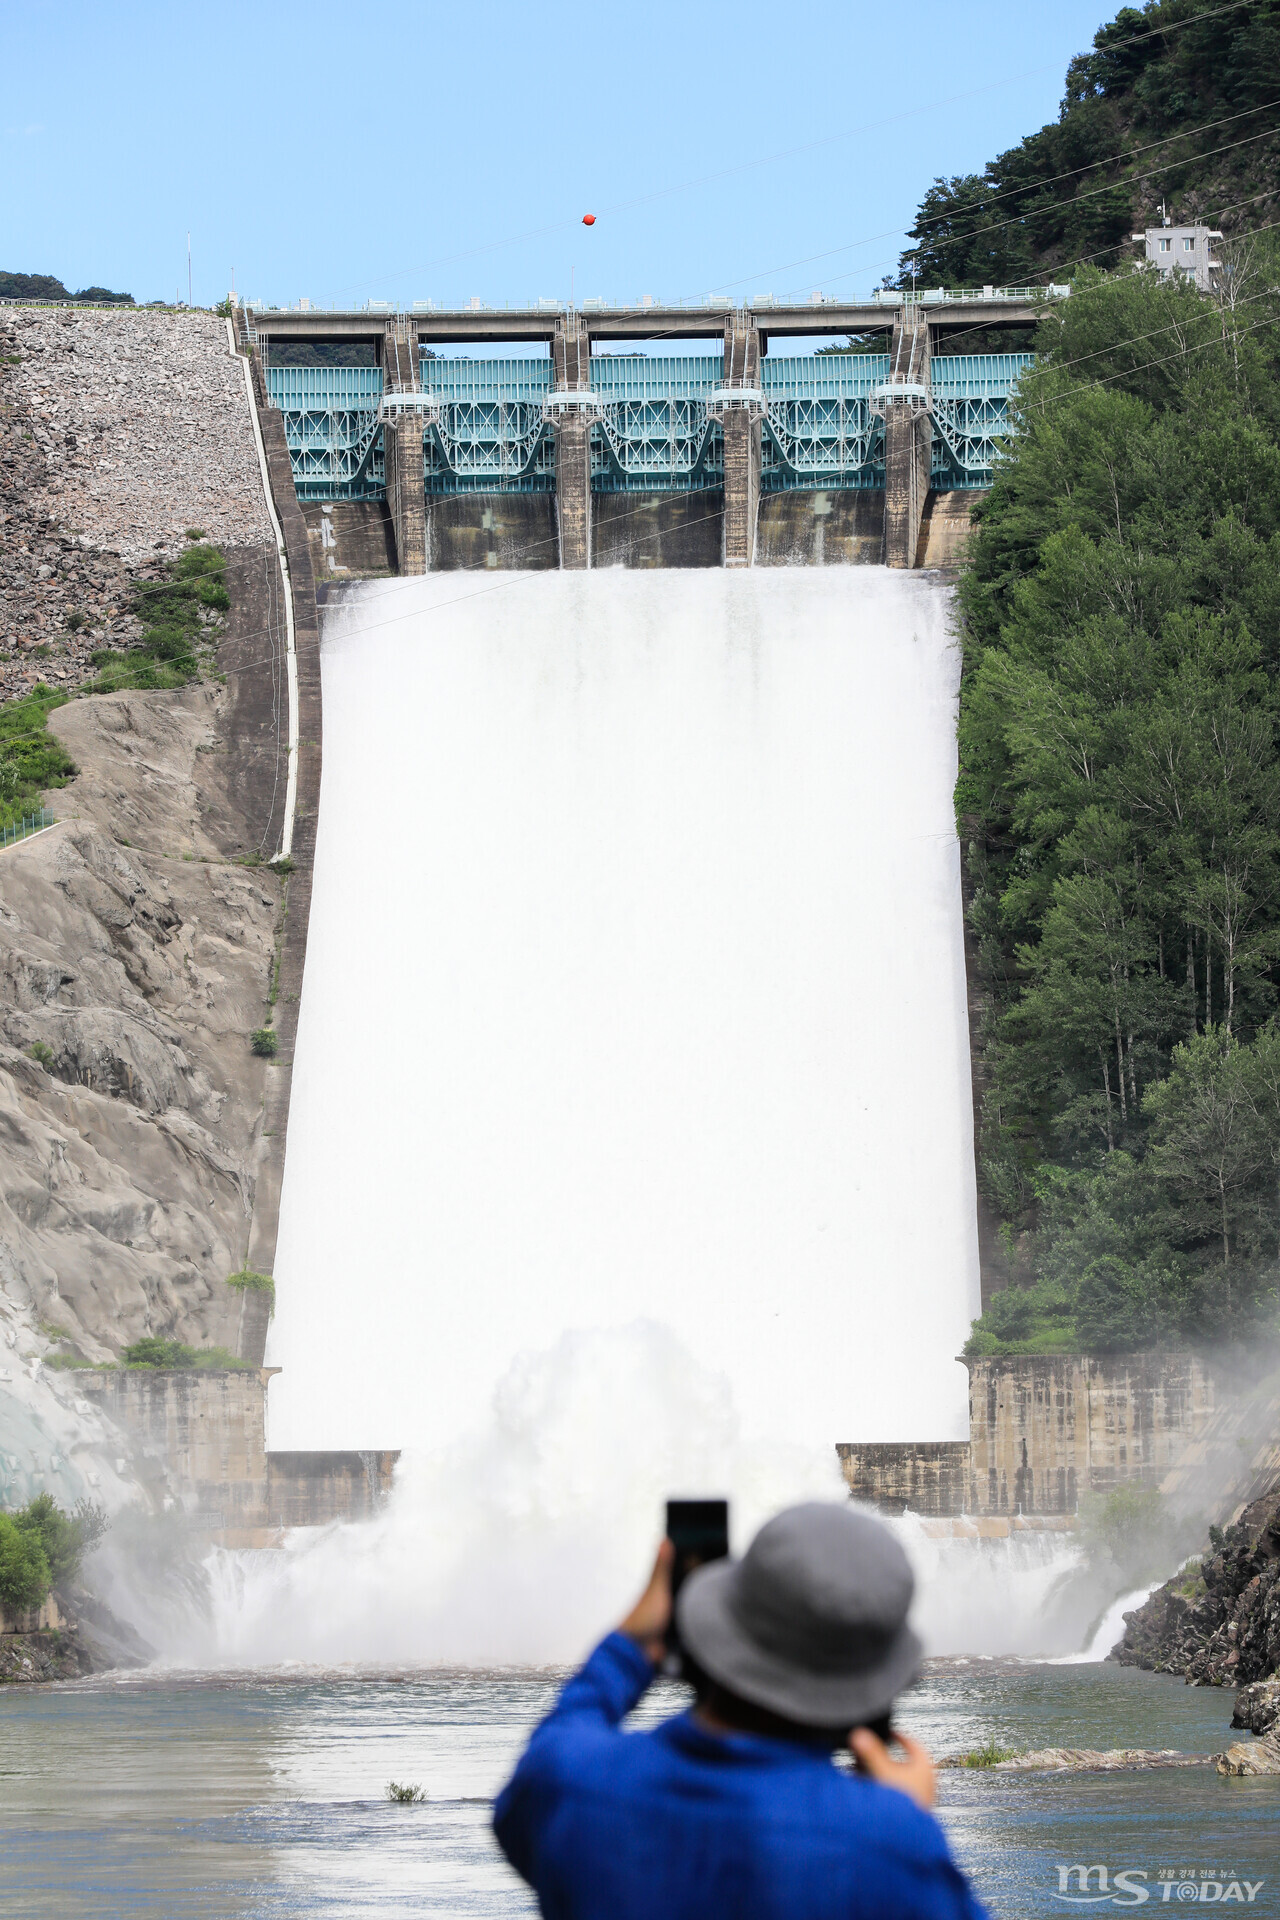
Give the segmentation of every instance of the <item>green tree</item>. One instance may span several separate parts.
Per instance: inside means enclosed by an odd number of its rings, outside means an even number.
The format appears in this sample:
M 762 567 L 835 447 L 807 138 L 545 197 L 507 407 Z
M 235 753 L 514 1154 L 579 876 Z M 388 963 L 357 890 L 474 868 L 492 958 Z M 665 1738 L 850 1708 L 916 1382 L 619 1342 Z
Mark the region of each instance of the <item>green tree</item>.
M 39 1540 L 23 1529 L 8 1515 L 0 1513 L 0 1608 L 11 1615 L 40 1605 L 48 1595 L 51 1585 L 50 1569 Z
M 53 1586 L 61 1590 L 78 1573 L 84 1554 L 102 1537 L 107 1525 L 105 1511 L 92 1503 L 80 1502 L 72 1515 L 62 1510 L 47 1492 L 37 1496 L 12 1517 L 17 1527 L 43 1554 Z
M 1271 1307 L 1280 1227 L 1280 394 L 1276 329 L 1280 259 L 1273 246 L 1252 264 L 1252 306 L 1215 301 L 1142 271 L 1080 275 L 1072 299 L 1041 323 L 1038 362 L 1020 383 L 1017 435 L 1001 453 L 959 590 L 963 651 L 957 803 L 982 989 L 986 1082 L 978 1146 L 983 1191 L 1003 1219 L 1019 1280 L 1067 1292 L 1076 1338 L 1096 1350 L 1250 1330 Z M 1026 1339 L 1053 1344 L 1058 1332 L 1038 1322 Z M 1003 1340 L 988 1311 L 978 1327 Z

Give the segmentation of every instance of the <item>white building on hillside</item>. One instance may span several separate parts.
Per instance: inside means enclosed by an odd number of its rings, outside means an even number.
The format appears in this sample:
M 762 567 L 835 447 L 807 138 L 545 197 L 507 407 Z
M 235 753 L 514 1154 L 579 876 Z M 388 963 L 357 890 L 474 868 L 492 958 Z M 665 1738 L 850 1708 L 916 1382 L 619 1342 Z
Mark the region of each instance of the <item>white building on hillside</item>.
M 1206 291 L 1211 287 L 1220 263 L 1211 257 L 1212 243 L 1222 240 L 1224 234 L 1201 225 L 1182 226 L 1163 225 L 1132 234 L 1131 241 L 1144 243 L 1145 258 L 1167 277 L 1175 271 L 1180 271 L 1193 278 L 1197 286 Z

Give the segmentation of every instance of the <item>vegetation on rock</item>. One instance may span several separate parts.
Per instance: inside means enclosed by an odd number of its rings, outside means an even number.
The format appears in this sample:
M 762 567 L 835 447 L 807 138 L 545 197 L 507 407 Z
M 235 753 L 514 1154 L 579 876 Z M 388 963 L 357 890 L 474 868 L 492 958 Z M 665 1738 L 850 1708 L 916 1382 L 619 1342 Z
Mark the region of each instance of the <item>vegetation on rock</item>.
M 237 1371 L 252 1370 L 250 1363 L 242 1360 L 223 1347 L 194 1348 L 178 1340 L 146 1336 L 123 1349 L 122 1362 L 126 1367 L 159 1370 L 196 1370 Z
M 951 1764 L 956 1767 L 971 1770 L 991 1768 L 1016 1757 L 1020 1750 L 1002 1746 L 994 1740 L 989 1740 L 983 1746 L 966 1751 L 954 1757 Z
M 1280 1211 L 1280 341 L 1280 261 L 1262 252 L 1222 299 L 1138 270 L 1078 275 L 1072 298 L 1040 325 L 1040 361 L 1022 380 L 1018 426 L 982 508 L 960 597 L 964 659 L 957 800 L 978 981 L 984 1000 L 979 1176 L 1020 1294 L 998 1298 L 976 1324 L 970 1351 L 1125 1350 L 1196 1337 L 1247 1337 L 1275 1315 Z
M 126 688 L 152 690 L 182 686 L 196 678 L 208 661 L 207 616 L 227 611 L 231 603 L 225 583 L 225 557 L 219 546 L 197 541 L 167 568 L 168 580 L 139 585 L 131 610 L 146 623 L 141 639 L 125 652 L 105 648 L 93 654 L 91 663 L 100 671 L 88 690 L 99 694 Z
M 75 763 L 46 725 L 49 713 L 66 702 L 67 696 L 40 682 L 25 697 L 0 705 L 0 826 L 11 825 L 39 806 L 39 796 L 43 790 L 63 787 L 76 771 Z
M 273 1277 L 245 1267 L 227 1277 L 226 1285 L 239 1291 L 261 1292 L 268 1296 L 269 1314 L 274 1315 L 276 1295 L 275 1283 Z

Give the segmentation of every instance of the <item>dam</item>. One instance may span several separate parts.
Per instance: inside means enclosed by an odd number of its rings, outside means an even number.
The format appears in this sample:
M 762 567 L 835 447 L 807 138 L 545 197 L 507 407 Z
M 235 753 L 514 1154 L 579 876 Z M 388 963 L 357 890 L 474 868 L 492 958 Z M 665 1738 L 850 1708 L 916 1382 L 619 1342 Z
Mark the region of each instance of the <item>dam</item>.
M 510 565 L 583 569 L 597 564 L 750 566 L 776 548 L 787 495 L 820 495 L 818 551 L 799 555 L 784 543 L 783 558 L 823 559 L 830 500 L 863 499 L 854 552 L 833 548 L 831 559 L 870 558 L 905 569 L 955 557 L 944 537 L 930 556 L 933 506 L 990 486 L 996 441 L 1009 427 L 1009 404 L 1030 352 L 964 352 L 974 333 L 1022 336 L 1068 288 L 882 294 L 864 304 L 606 308 L 332 313 L 238 307 L 239 338 L 261 360 L 266 400 L 281 412 L 298 501 L 326 504 L 329 564 L 338 572 L 336 526 L 367 526 L 373 504 L 386 515 L 386 560 L 402 575 L 462 564 L 455 543 L 468 499 L 503 500 L 525 531 Z M 664 507 L 663 526 L 636 534 L 645 503 Z M 787 355 L 770 343 L 825 340 L 821 350 Z M 476 358 L 476 350 L 496 345 L 519 357 Z M 721 351 L 688 348 L 710 339 Z
M 114 1307 L 64 1197 L 48 1249 L 33 1243 L 8 1345 L 54 1364 L 8 1384 L 18 1417 L 0 1443 L 12 1500 L 51 1484 L 65 1500 L 133 1485 L 227 1563 L 224 1651 L 252 1658 L 272 1641 L 284 1581 L 300 1645 L 341 1658 L 399 1594 L 404 1656 L 547 1658 L 619 1599 L 665 1492 L 729 1489 L 743 1524 L 800 1491 L 853 1491 L 943 1529 L 1071 1523 L 1078 1496 L 1128 1477 L 1156 1481 L 1219 1417 L 1212 1382 L 1009 1367 L 991 1414 L 956 1357 L 978 1302 L 965 966 L 953 800 L 957 666 L 947 582 L 1029 356 L 954 351 L 1032 324 L 1048 300 L 995 289 L 846 308 L 337 314 L 240 308 L 225 327 L 208 315 L 22 317 L 24 416 L 51 478 L 28 495 L 33 539 L 59 516 L 140 557 L 199 523 L 230 547 L 233 617 L 218 646 L 226 687 L 77 701 L 57 716 L 82 771 L 56 827 L 7 857 L 38 907 L 82 856 L 128 876 L 126 927 L 158 896 L 187 928 L 212 930 L 216 970 L 193 1012 L 172 960 L 154 959 L 156 1007 L 187 1036 L 171 1058 L 180 1098 L 221 1128 L 212 1176 L 202 1135 L 172 1130 L 169 1054 L 142 1057 L 108 990 L 40 946 L 39 995 L 9 1013 L 11 1047 L 43 1043 L 55 1068 L 10 1054 L 27 1177 L 92 1197 L 121 1161 L 83 1153 L 93 1131 L 154 1125 L 216 1233 L 173 1204 L 147 1153 L 125 1156 L 137 1189 L 113 1229 Z M 609 1534 L 618 1558 L 581 1589 L 578 1621 L 532 1622 L 518 1644 L 497 1631 L 482 1598 Z M 228 1347 L 246 1373 L 131 1374 L 112 1359 L 139 1332 Z M 54 642 L 67 535 L 29 589 Z M 72 951 L 116 940 L 86 879 Z M 86 1010 L 121 1055 L 110 1082 L 76 1026 Z M 279 1283 L 269 1350 L 265 1297 L 226 1287 L 236 1267 Z M 267 1023 L 275 1051 L 246 1068 L 246 1034 Z M 74 636 L 43 671 L 81 673 Z M 130 414 L 110 415 L 122 365 L 130 369 Z M 809 334 L 837 352 L 773 353 Z M 577 469 L 565 424 L 583 407 Z M 211 398 L 174 408 L 174 386 Z

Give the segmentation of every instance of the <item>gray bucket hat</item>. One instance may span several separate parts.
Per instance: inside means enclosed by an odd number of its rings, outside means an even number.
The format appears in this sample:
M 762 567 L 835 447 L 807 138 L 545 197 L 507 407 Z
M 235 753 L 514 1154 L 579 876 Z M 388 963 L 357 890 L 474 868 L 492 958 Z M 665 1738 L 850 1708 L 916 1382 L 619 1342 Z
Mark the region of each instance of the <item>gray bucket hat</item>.
M 797 1722 L 828 1728 L 849 1727 L 881 1716 L 918 1671 L 923 1646 L 905 1621 L 915 1584 L 902 1546 L 882 1521 L 850 1505 L 812 1501 L 783 1511 L 761 1528 L 742 1560 L 719 1560 L 696 1570 L 684 1584 L 677 1599 L 676 1616 L 681 1641 L 706 1673 L 744 1699 Z

